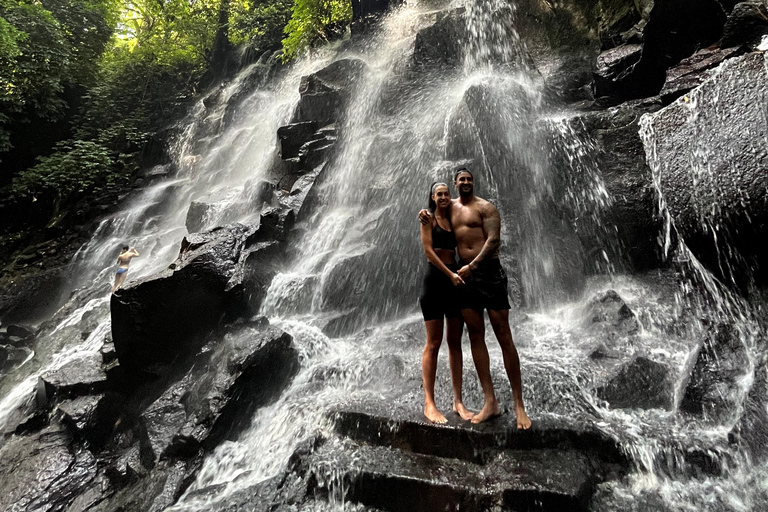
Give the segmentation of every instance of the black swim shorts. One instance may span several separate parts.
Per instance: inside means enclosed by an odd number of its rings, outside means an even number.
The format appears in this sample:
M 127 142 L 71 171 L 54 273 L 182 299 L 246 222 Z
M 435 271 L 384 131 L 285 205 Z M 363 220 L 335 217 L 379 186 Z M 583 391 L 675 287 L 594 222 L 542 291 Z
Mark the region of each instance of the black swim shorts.
M 508 278 L 498 258 L 481 261 L 471 275 L 469 279 L 465 280 L 466 284 L 459 293 L 459 304 L 462 309 L 473 309 L 481 311 L 485 309 L 498 311 L 511 309 L 508 299 Z M 460 267 L 468 263 L 460 262 Z
M 457 287 L 453 285 L 449 277 L 433 264 L 429 263 L 423 282 L 422 293 L 419 300 L 424 320 L 441 320 L 444 318 L 455 318 L 461 316 L 458 300 L 458 294 Z M 457 264 L 451 264 L 446 266 L 455 273 L 458 269 Z

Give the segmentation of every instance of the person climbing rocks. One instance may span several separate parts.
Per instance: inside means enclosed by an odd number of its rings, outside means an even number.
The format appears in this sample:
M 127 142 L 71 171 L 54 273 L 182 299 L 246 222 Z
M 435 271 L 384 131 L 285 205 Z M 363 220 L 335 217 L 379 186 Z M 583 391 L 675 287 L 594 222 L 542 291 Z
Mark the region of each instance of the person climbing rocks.
M 127 272 L 132 258 L 140 255 L 135 248 L 126 245 L 122 247 L 121 251 L 118 256 L 117 261 L 118 266 L 115 277 L 115 281 L 111 291 L 113 294 L 123 284 L 127 276 Z
M 470 340 L 472 355 L 484 395 L 484 407 L 470 420 L 475 424 L 499 415 L 501 411 L 494 392 L 490 368 L 490 360 L 485 339 L 485 328 L 483 310 L 487 310 L 493 330 L 501 347 L 506 372 L 512 388 L 518 429 L 529 429 L 531 422 L 524 407 L 519 358 L 513 339 L 509 322 L 510 305 L 508 301 L 507 277 L 499 259 L 501 221 L 498 210 L 492 203 L 474 195 L 474 177 L 467 168 L 459 168 L 453 180 L 460 197 L 451 200 L 449 211 L 460 260 L 457 274 L 465 283 L 458 292 L 458 301 Z M 419 219 L 422 224 L 432 224 L 431 215 L 428 210 L 420 210 Z

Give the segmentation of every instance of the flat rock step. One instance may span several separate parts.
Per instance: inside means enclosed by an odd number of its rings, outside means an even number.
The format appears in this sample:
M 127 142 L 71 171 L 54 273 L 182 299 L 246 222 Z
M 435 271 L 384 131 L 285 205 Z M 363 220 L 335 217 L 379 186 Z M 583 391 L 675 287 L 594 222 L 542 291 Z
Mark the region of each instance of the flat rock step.
M 591 457 L 579 451 L 555 449 L 525 450 L 507 450 L 481 465 L 463 460 L 426 455 L 380 446 L 361 444 L 348 440 L 334 440 L 323 445 L 304 461 L 310 488 L 316 496 L 323 496 L 331 502 L 349 501 L 384 510 L 403 512 L 420 511 L 485 510 L 491 509 L 517 511 L 540 510 L 585 510 L 596 484 L 603 479 L 597 473 Z
M 388 411 L 387 416 L 369 408 L 349 409 L 330 413 L 336 433 L 353 440 L 383 446 L 387 446 L 422 454 L 457 459 L 482 464 L 495 457 L 498 453 L 513 450 L 539 450 L 548 449 L 578 451 L 587 453 L 602 464 L 626 470 L 630 463 L 617 441 L 601 432 L 591 424 L 565 421 L 559 418 L 537 418 L 530 430 L 517 430 L 514 417 L 504 415 L 477 426 L 454 417 L 447 425 L 438 425 L 427 422 L 411 411 Z

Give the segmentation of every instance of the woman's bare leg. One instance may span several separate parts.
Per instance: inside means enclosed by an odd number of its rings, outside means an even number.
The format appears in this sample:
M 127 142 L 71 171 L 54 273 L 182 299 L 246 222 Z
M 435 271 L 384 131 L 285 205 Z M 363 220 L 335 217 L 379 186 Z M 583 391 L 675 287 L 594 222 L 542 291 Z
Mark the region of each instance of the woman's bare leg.
M 439 349 L 442 341 L 443 331 L 443 319 L 438 320 L 429 320 L 425 321 L 427 337 L 422 359 L 422 373 L 425 398 L 424 414 L 431 422 L 443 424 L 448 422 L 446 417 L 437 409 L 434 398 L 434 392 L 437 364 Z
M 449 364 L 450 368 L 453 392 L 453 411 L 459 414 L 462 419 L 469 420 L 473 418 L 475 414 L 464 407 L 462 395 L 463 379 L 463 357 L 461 343 L 461 339 L 464 323 L 461 317 L 455 318 L 447 318 L 446 340 L 449 348 Z

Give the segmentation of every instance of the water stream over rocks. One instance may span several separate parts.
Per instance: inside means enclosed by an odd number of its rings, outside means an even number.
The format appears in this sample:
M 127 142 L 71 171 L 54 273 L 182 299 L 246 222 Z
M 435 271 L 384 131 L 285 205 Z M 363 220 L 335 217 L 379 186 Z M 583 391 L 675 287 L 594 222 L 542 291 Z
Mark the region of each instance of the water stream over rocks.
M 71 262 L 73 295 L 65 306 L 43 325 L 0 381 L 0 425 L 7 434 L 0 449 L 0 474 L 15 475 L 0 486 L 0 503 L 7 510 L 701 510 L 744 511 L 768 508 L 765 426 L 768 381 L 759 275 L 749 267 L 761 254 L 736 231 L 761 235 L 766 157 L 766 60 L 760 52 L 728 59 L 702 86 L 663 109 L 659 99 L 641 100 L 604 111 L 586 112 L 562 107 L 539 53 L 522 35 L 534 30 L 521 5 L 469 0 L 448 5 L 407 4 L 388 12 L 371 32 L 331 45 L 278 72 L 265 58 L 198 103 L 178 141 L 172 170 L 155 169 L 156 180 L 100 226 Z M 505 410 L 501 418 L 472 427 L 453 414 L 444 428 L 423 421 L 420 358 L 425 329 L 416 305 L 424 264 L 416 217 L 432 180 L 448 181 L 460 164 L 473 169 L 477 194 L 495 202 L 502 216 L 502 261 L 509 273 L 513 331 L 521 360 L 526 405 L 535 425 L 530 433 L 515 430 L 511 394 L 498 345 L 487 334 L 496 391 Z M 734 199 L 717 171 L 718 150 L 700 142 L 709 125 L 694 124 L 729 109 L 719 94 L 744 108 L 735 89 L 754 101 L 754 115 L 744 116 L 743 169 L 759 169 L 747 193 Z M 109 298 L 115 249 L 125 241 L 138 248 L 126 286 Z M 483 398 L 464 339 L 464 397 L 469 408 L 479 409 Z M 689 140 L 695 200 L 686 202 L 689 180 L 670 154 Z M 447 357 L 441 355 L 436 392 L 441 410 L 451 410 Z M 728 214 L 739 201 L 746 215 Z

